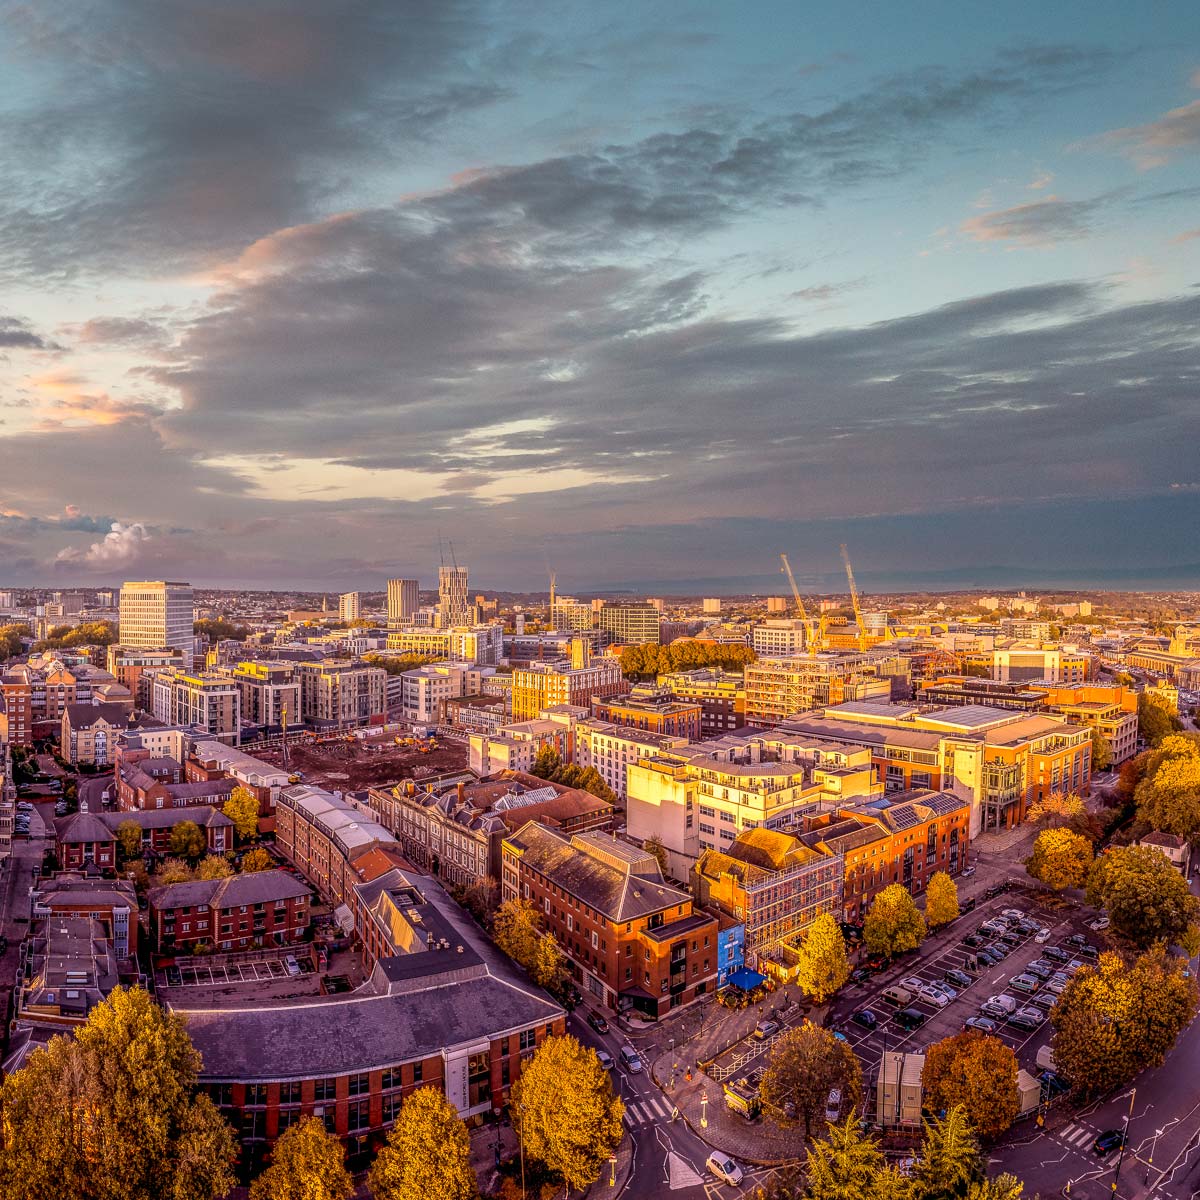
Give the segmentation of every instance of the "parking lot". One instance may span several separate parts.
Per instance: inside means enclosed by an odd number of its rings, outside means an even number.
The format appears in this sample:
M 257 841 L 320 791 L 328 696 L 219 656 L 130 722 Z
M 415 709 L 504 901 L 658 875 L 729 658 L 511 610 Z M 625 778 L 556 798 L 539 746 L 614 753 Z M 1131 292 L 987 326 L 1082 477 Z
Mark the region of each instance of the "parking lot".
M 1068 956 L 1047 963 L 1054 972 L 1069 967 L 1071 960 L 1088 961 L 1067 939 L 1083 931 L 1093 946 L 1101 939 L 1087 929 L 1081 913 L 1030 890 L 1014 889 L 979 904 L 976 910 L 954 921 L 947 937 L 938 934 L 934 952 L 905 956 L 867 982 L 845 988 L 833 1007 L 829 1024 L 843 1033 L 863 1062 L 865 1074 L 871 1079 L 882 1055 L 889 1051 L 923 1052 L 930 1045 L 962 1030 L 967 1019 L 978 1016 L 981 1005 L 992 996 L 1010 995 L 1020 1008 L 1035 1007 L 1034 997 L 1051 994 L 1048 981 L 1034 977 L 1032 990 L 1014 990 L 1012 983 L 1033 962 L 1055 954 Z M 991 966 L 976 959 L 977 948 L 964 944 L 964 940 L 1005 910 L 1015 910 L 1050 933 L 1040 945 L 1034 932 L 1020 934 L 1012 929 L 1007 935 L 1014 945 L 1005 958 Z M 1037 1076 L 1036 1052 L 1050 1041 L 1051 1026 L 1044 1007 L 1036 1028 L 1015 1028 L 1002 1016 L 996 1017 L 994 1034 L 1013 1049 L 1021 1066 Z M 948 971 L 960 972 L 969 982 L 950 984 L 958 995 L 944 1003 L 919 994 L 916 987 L 945 983 Z M 905 1029 L 895 1019 L 899 1009 L 917 1010 L 924 1020 L 917 1028 Z M 885 991 L 899 986 L 912 993 L 911 1000 L 898 1004 L 884 997 Z M 874 1029 L 866 1029 L 852 1018 L 866 1008 L 878 1018 Z M 982 941 L 985 946 L 995 945 L 1000 939 L 989 935 Z

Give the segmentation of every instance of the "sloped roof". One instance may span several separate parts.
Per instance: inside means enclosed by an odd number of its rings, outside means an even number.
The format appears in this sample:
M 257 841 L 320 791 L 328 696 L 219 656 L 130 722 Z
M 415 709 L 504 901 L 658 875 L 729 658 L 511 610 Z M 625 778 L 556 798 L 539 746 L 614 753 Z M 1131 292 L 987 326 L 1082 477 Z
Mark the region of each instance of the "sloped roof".
M 215 880 L 198 880 L 162 886 L 149 890 L 148 899 L 153 907 L 163 909 L 197 905 L 222 908 L 309 897 L 310 889 L 287 872 L 274 870 L 235 875 Z

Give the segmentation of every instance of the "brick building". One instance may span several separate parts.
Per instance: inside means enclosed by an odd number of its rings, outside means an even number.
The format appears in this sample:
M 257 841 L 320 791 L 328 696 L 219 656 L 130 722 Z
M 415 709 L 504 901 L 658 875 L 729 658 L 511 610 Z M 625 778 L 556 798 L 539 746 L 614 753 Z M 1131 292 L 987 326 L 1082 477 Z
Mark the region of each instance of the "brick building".
M 170 853 L 170 835 L 174 826 L 188 820 L 194 823 L 206 834 L 208 853 L 223 854 L 233 849 L 233 821 L 222 812 L 208 806 L 110 813 L 91 813 L 82 811 L 54 821 L 55 852 L 62 869 L 81 869 L 89 862 L 103 870 L 116 870 L 118 830 L 125 822 L 131 821 L 142 828 L 142 850 L 162 857 Z
M 270 870 L 211 880 L 198 880 L 152 888 L 148 894 L 148 923 L 157 949 L 161 952 L 187 951 L 203 943 L 223 952 L 267 945 L 283 946 L 304 940 L 309 928 L 311 915 L 309 888 L 284 871 Z
M 684 738 L 689 741 L 696 741 L 701 737 L 702 707 L 698 702 L 678 699 L 665 690 L 640 688 L 631 695 L 626 697 L 593 700 L 592 711 L 597 720 L 653 733 Z

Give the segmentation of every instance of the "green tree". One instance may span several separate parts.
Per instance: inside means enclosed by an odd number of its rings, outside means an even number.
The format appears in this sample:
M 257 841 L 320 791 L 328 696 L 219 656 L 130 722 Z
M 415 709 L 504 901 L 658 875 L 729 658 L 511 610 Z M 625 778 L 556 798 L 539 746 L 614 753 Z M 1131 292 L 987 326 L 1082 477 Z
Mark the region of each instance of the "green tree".
M 236 625 L 222 617 L 201 619 L 193 622 L 193 631 L 197 636 L 206 637 L 211 641 L 228 640 L 245 641 L 249 634 L 249 630 L 242 626 Z
M 529 772 L 536 777 L 548 780 L 552 780 L 562 767 L 562 761 L 559 754 L 552 745 L 545 744 L 539 750 L 535 757 Z
M 529 973 L 534 982 L 552 993 L 557 994 L 562 991 L 569 979 L 569 963 L 553 935 L 547 932 L 540 935 L 535 942 L 533 956 L 529 966 Z
M 664 879 L 668 877 L 668 858 L 665 846 L 660 836 L 655 834 L 643 842 L 643 849 L 654 856 L 658 864 Z
M 194 877 L 193 871 L 183 860 L 176 858 L 167 858 L 162 863 L 156 879 L 156 885 L 163 886 L 183 882 L 190 882 Z
M 510 1109 L 526 1155 L 541 1162 L 570 1189 L 581 1189 L 595 1181 L 622 1138 L 623 1102 L 613 1094 L 611 1079 L 593 1051 L 569 1036 L 547 1038 L 524 1068 L 512 1089 Z
M 943 1119 L 935 1119 L 925 1124 L 923 1142 L 917 1162 L 912 1173 L 912 1200 L 953 1200 L 957 1197 L 965 1197 L 970 1187 L 983 1180 L 985 1163 L 973 1130 L 961 1106 L 955 1106 L 948 1111 Z
M 199 880 L 213 880 L 233 876 L 233 868 L 227 858 L 221 855 L 209 854 L 202 859 L 195 872 L 195 878 Z
M 1108 741 L 1097 727 L 1093 726 L 1091 730 L 1092 758 L 1092 771 L 1106 771 L 1112 766 L 1112 750 Z
M 174 826 L 171 830 L 168 843 L 170 853 L 191 862 L 198 860 L 207 850 L 207 840 L 205 834 L 194 821 L 186 820 Z
M 859 1128 L 857 1114 L 853 1112 L 840 1122 L 829 1126 L 825 1137 L 812 1143 L 807 1151 L 806 1172 L 808 1183 L 806 1194 L 809 1200 L 897 1200 L 907 1192 L 903 1181 L 894 1170 L 888 1166 L 876 1139 L 866 1135 Z
M 1149 692 L 1144 691 L 1138 694 L 1138 709 L 1139 731 L 1148 746 L 1155 748 L 1169 735 L 1182 730 L 1183 726 L 1176 713 L 1159 697 Z
M 497 946 L 513 960 L 529 969 L 534 960 L 541 932 L 538 911 L 531 901 L 515 897 L 501 904 L 494 917 L 492 933 Z
M 240 862 L 239 869 L 242 874 L 248 874 L 274 870 L 275 862 L 269 852 L 260 846 L 251 849 L 244 854 Z
M 5 1200 L 58 1200 L 65 1196 L 90 1200 L 214 1200 L 230 1191 L 235 1182 L 230 1166 L 237 1152 L 232 1133 L 208 1097 L 195 1092 L 200 1060 L 189 1039 L 183 1019 L 160 1008 L 144 990 L 118 988 L 94 1008 L 74 1039 L 58 1036 L 0 1084 L 0 1196 Z
M 871 953 L 882 955 L 890 959 L 900 953 L 918 948 L 926 937 L 926 921 L 916 907 L 908 890 L 900 884 L 890 884 L 876 896 L 864 921 L 864 943 Z
M 1075 973 L 1050 1014 L 1054 1032 L 1051 1043 L 1057 1068 L 1085 1098 L 1124 1084 L 1145 1067 L 1159 1067 L 1196 1010 L 1197 994 L 1195 981 L 1183 975 L 1185 960 L 1171 956 L 1160 944 L 1129 964 L 1114 953 L 1102 953 L 1096 966 Z
M 808 930 L 800 947 L 796 979 L 801 988 L 819 1004 L 823 1004 L 846 983 L 851 970 L 847 955 L 845 940 L 837 920 L 828 912 L 817 916 Z
M 1011 1126 L 1019 1113 L 1018 1064 L 1014 1052 L 1000 1039 L 984 1035 L 974 1030 L 968 1030 L 936 1043 L 927 1049 L 922 1076 L 925 1108 L 936 1112 L 961 1107 L 972 1126 L 984 1138 L 997 1138 Z
M 403 673 L 437 661 L 436 657 L 418 654 L 385 654 L 373 652 L 364 653 L 363 658 L 369 665 L 382 668 L 390 675 L 399 675 Z
M 1194 840 L 1200 833 L 1200 735 L 1172 735 L 1163 738 L 1158 748 L 1150 753 L 1144 765 L 1144 774 L 1134 791 L 1138 817 L 1152 828 Z
M 1062 827 L 1042 830 L 1035 840 L 1032 853 L 1025 861 L 1027 872 L 1056 891 L 1084 886 L 1093 858 L 1092 844 L 1088 839 Z
M 827 1030 L 806 1021 L 803 1025 L 787 1031 L 774 1044 L 760 1084 L 760 1096 L 764 1109 L 776 1124 L 782 1126 L 803 1125 L 806 1139 L 811 1136 L 815 1121 L 823 1121 L 830 1092 L 836 1088 L 841 1092 L 843 1111 L 856 1111 L 861 1093 L 861 1070 L 856 1057 L 850 1047 Z
M 1183 939 L 1194 940 L 1200 911 L 1200 900 L 1191 894 L 1187 882 L 1159 850 L 1147 846 L 1129 846 L 1110 849 L 1094 862 L 1087 883 L 1088 903 L 1104 907 L 1111 922 L 1110 935 L 1128 947 L 1144 950 L 1159 941 L 1182 944 Z
M 350 1200 L 355 1190 L 353 1180 L 345 1165 L 345 1150 L 337 1137 L 326 1132 L 323 1121 L 309 1115 L 288 1128 L 280 1137 L 273 1148 L 271 1165 L 256 1178 L 250 1189 L 250 1200 Z
M 255 838 L 258 832 L 259 810 L 259 800 L 245 787 L 237 786 L 222 806 L 223 813 L 233 821 L 238 838 L 244 841 Z
M 120 848 L 125 858 L 132 858 L 140 856 L 142 852 L 143 830 L 139 823 L 130 818 L 121 822 L 117 828 L 116 833 Z
M 438 1089 L 422 1086 L 403 1102 L 399 1116 L 371 1169 L 370 1187 L 377 1200 L 474 1200 L 478 1193 L 476 1177 L 471 1162 L 468 1131 L 452 1105 Z
M 957 885 L 947 872 L 937 871 L 931 878 L 927 886 L 925 918 L 929 928 L 936 928 L 955 920 L 960 914 Z

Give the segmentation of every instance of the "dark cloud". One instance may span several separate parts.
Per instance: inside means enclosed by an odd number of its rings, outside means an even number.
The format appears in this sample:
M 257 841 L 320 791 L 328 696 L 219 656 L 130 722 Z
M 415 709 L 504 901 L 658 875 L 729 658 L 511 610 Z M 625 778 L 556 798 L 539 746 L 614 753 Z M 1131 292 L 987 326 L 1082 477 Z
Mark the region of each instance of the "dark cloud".
M 47 349 L 51 346 L 42 336 L 36 333 L 28 323 L 18 318 L 0 315 L 0 348 L 29 349 Z

